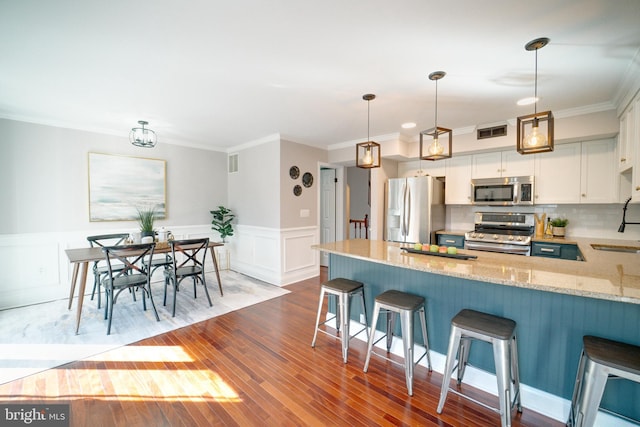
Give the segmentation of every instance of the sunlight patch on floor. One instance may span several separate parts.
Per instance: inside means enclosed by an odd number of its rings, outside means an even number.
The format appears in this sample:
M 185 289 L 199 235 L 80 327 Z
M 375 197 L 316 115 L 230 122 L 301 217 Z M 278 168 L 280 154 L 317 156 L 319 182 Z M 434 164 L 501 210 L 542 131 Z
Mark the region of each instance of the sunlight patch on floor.
M 72 394 L 60 394 L 57 386 L 52 386 L 59 381 L 75 382 L 72 376 L 76 374 L 78 369 L 59 369 L 50 370 L 37 376 L 43 384 L 53 384 L 50 388 L 42 389 L 30 396 L 18 396 L 0 395 L 0 400 L 15 401 L 41 400 L 56 401 L 67 401 L 90 398 L 106 400 L 123 401 L 140 401 L 144 400 L 172 402 L 176 401 L 232 403 L 241 401 L 237 392 L 223 379 L 217 373 L 207 370 L 179 369 L 175 370 L 167 369 L 87 369 L 83 371 L 82 389 Z M 30 381 L 34 377 L 28 377 L 25 382 Z
M 192 362 L 193 358 L 188 355 L 184 350 L 182 346 L 124 346 L 105 353 L 95 355 L 82 360 L 93 361 L 101 361 L 114 362 L 118 361 L 133 362 L 137 361 L 158 362 Z

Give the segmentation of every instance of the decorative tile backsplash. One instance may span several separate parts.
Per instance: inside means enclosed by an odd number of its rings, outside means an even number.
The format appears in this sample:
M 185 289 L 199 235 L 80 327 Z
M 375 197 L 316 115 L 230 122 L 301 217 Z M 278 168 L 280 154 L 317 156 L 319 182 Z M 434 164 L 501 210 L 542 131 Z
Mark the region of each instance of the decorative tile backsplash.
M 446 229 L 457 230 L 465 231 L 474 229 L 474 212 L 531 212 L 539 214 L 546 213 L 548 218 L 563 217 L 568 218 L 567 236 L 630 240 L 640 240 L 640 225 L 627 225 L 624 233 L 618 233 L 618 229 L 622 221 L 623 208 L 624 204 L 614 204 L 554 205 L 536 205 L 532 207 L 501 207 L 454 205 L 448 205 L 446 209 L 447 215 Z M 630 222 L 640 222 L 640 204 L 629 204 L 627 211 L 626 220 Z

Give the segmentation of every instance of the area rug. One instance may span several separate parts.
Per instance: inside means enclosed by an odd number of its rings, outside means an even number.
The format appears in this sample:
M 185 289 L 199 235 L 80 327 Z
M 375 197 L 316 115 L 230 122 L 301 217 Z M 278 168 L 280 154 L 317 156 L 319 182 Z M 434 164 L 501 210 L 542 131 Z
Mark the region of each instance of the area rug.
M 79 335 L 75 334 L 76 300 L 71 310 L 67 310 L 68 300 L 61 300 L 8 310 L 0 311 L 0 380 L 1 384 L 74 361 L 84 359 L 150 337 L 183 327 L 289 293 L 284 289 L 232 271 L 221 271 L 221 278 L 224 296 L 220 296 L 215 274 L 207 275 L 208 288 L 213 304 L 210 308 L 202 286 L 197 286 L 197 299 L 193 295 L 193 287 L 190 281 L 184 281 L 178 294 L 176 317 L 171 316 L 172 292 L 168 296 L 167 305 L 163 306 L 164 283 L 152 283 L 153 297 L 161 321 L 157 321 L 148 303 L 147 311 L 143 311 L 141 297 L 138 292 L 137 301 L 125 292 L 119 296 L 115 305 L 111 331 L 111 335 L 106 335 L 107 322 L 104 318 L 104 309 L 97 309 L 97 301 L 85 297 Z

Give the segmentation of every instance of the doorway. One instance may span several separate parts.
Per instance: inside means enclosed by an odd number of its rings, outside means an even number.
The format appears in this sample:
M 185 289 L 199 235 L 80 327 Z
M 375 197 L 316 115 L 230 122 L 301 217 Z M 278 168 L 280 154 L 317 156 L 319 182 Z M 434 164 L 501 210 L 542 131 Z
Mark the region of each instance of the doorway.
M 343 221 L 344 215 L 344 185 L 343 181 L 344 173 L 344 168 L 330 165 L 324 165 L 320 167 L 320 243 L 327 243 L 342 239 L 344 235 Z M 326 267 L 329 265 L 329 253 L 320 251 L 320 265 Z

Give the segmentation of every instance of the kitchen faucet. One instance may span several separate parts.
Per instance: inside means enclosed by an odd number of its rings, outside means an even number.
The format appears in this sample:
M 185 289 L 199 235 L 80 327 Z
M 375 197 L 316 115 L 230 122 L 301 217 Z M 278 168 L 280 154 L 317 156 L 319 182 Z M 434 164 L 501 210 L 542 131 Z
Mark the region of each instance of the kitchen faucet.
M 630 196 L 626 201 L 624 206 L 623 209 L 623 215 L 622 222 L 618 230 L 618 232 L 623 233 L 627 224 L 638 225 L 640 225 L 640 222 L 626 222 L 626 213 L 628 206 L 628 205 L 632 198 Z

